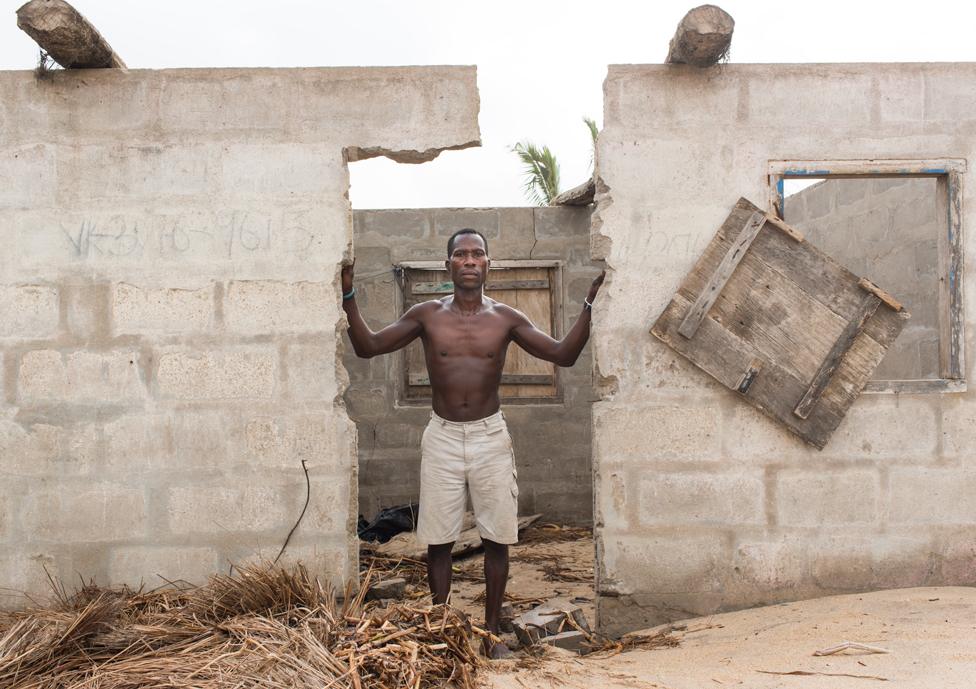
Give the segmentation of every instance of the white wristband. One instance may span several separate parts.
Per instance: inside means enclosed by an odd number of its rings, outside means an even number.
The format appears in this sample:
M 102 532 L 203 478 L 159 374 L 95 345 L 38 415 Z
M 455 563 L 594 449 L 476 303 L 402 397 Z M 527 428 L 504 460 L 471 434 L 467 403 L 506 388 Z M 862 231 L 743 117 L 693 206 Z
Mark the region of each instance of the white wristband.
M 584 308 L 590 310 L 591 310 L 593 305 L 591 301 L 590 303 L 585 297 L 584 299 Z

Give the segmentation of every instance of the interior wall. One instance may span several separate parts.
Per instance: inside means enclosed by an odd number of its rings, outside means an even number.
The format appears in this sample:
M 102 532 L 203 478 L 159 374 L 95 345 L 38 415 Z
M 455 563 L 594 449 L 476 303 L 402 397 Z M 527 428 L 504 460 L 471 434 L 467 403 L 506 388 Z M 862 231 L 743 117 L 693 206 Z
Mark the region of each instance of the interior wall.
M 457 230 L 468 226 L 485 234 L 492 259 L 559 260 L 562 308 L 555 312 L 558 329 L 565 333 L 578 315 L 589 286 L 600 270 L 589 259 L 590 208 L 586 207 L 545 207 L 541 208 L 515 208 L 360 210 L 354 212 L 357 300 L 370 328 L 377 329 L 394 321 L 402 312 L 403 295 L 391 267 L 405 261 L 444 261 L 449 237 Z M 550 404 L 503 404 L 513 441 L 519 474 L 520 514 L 543 513 L 545 520 L 571 524 L 591 524 L 592 515 L 592 488 L 590 454 L 590 407 L 593 399 L 589 344 L 574 367 L 557 369 L 561 400 Z M 398 390 L 403 373 L 401 355 L 360 359 L 348 348 L 343 359 L 351 381 L 345 395 L 349 414 L 356 423 L 360 440 L 359 511 L 369 520 L 382 508 L 418 501 L 419 492 L 420 438 L 431 413 L 429 404 L 405 404 Z
M 336 343 L 342 332 L 338 272 L 352 238 L 346 160 L 384 154 L 420 162 L 444 149 L 478 145 L 478 101 L 474 67 L 420 67 L 414 68 L 122 70 L 65 70 L 37 79 L 33 72 L 0 72 L 0 436 L 0 582 L 5 606 L 23 604 L 17 590 L 42 595 L 48 588 L 45 570 L 69 582 L 94 577 L 99 584 L 159 585 L 162 578 L 196 581 L 249 557 L 274 558 L 303 509 L 308 469 L 311 503 L 285 554 L 337 582 L 357 574 L 355 432 L 340 398 L 346 383 Z
M 609 282 L 595 315 L 595 373 L 601 398 L 593 407 L 599 624 L 607 631 L 617 632 L 690 616 L 821 595 L 890 587 L 976 583 L 976 392 L 861 396 L 823 452 L 809 448 L 649 335 L 648 330 L 740 196 L 767 207 L 769 161 L 876 160 L 971 159 L 976 139 L 976 111 L 971 106 L 976 64 L 855 64 L 847 65 L 723 65 L 705 69 L 666 65 L 611 66 L 605 84 L 605 127 L 599 138 L 598 164 L 602 180 L 594 222 L 594 256 L 607 259 Z M 966 269 L 970 268 L 974 246 L 967 226 L 974 191 L 963 180 L 961 204 Z M 964 281 L 966 323 L 974 320 L 973 280 Z M 965 339 L 971 350 L 973 329 L 967 325 Z
M 803 232 L 809 240 L 854 273 L 897 292 L 899 300 L 911 314 L 911 318 L 872 376 L 872 380 L 915 380 L 941 378 L 939 355 L 939 241 L 946 224 L 944 200 L 939 200 L 940 189 L 935 178 L 890 177 L 886 178 L 834 178 L 825 180 L 786 198 L 784 204 L 784 220 Z

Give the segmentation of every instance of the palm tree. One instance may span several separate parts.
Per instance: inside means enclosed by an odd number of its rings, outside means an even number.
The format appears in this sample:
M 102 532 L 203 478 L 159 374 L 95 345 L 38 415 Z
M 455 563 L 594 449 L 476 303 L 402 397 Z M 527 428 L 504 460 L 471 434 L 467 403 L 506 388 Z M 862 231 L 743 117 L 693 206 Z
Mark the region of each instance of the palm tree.
M 516 143 L 511 150 L 518 155 L 523 164 L 523 174 L 525 178 L 523 190 L 527 197 L 535 204 L 541 206 L 549 205 L 554 198 L 559 194 L 559 167 L 555 157 L 547 146 L 539 147 L 527 141 Z
M 592 149 L 591 154 L 590 167 L 592 172 L 595 162 L 596 151 L 598 135 L 598 128 L 594 119 L 586 117 L 584 117 L 583 120 L 589 130 L 591 136 L 593 149 Z
M 531 202 L 541 206 L 551 205 L 552 201 L 560 194 L 559 187 L 559 166 L 554 155 L 547 146 L 539 147 L 527 140 L 516 144 L 511 150 L 517 154 L 524 165 L 523 174 L 525 179 L 523 188 L 524 192 Z M 598 132 L 597 125 L 592 118 L 584 117 L 583 120 L 589 130 L 593 147 L 591 154 L 590 167 L 592 172 L 595 160 Z

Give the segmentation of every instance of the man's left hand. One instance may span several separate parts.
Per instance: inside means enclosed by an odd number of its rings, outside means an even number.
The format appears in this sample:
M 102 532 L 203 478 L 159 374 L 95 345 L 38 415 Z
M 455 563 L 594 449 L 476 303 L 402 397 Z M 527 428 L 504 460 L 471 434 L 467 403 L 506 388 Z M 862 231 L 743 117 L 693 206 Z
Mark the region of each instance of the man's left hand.
M 605 278 L 606 271 L 604 269 L 593 281 L 588 294 L 587 301 L 592 304 Z

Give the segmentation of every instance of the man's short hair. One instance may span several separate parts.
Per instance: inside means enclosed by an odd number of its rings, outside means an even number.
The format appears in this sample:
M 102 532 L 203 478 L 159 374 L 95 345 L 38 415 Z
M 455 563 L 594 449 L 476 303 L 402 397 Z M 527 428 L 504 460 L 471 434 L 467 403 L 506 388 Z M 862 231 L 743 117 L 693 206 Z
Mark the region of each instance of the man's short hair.
M 453 252 L 456 238 L 461 235 L 468 234 L 473 234 L 478 236 L 483 240 L 486 255 L 488 252 L 488 243 L 486 237 L 478 231 L 471 228 L 462 228 L 455 232 L 448 241 L 447 248 L 447 255 L 449 259 Z

